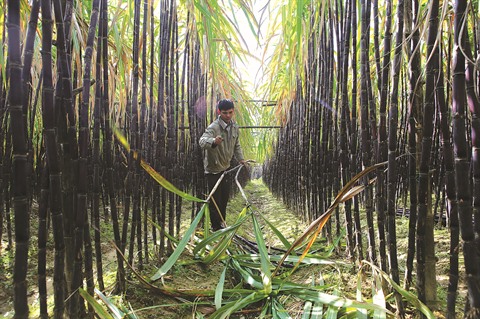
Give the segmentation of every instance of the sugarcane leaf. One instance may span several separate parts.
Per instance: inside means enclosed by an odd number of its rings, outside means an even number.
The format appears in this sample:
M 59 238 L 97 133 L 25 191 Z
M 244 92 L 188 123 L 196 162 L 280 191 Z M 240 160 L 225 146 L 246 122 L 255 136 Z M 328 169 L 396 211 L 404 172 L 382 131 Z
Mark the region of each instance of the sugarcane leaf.
M 300 287 L 296 288 L 291 288 L 287 290 L 281 289 L 281 294 L 291 294 L 300 299 L 304 300 L 308 300 L 326 305 L 336 307 L 337 309 L 351 307 L 359 309 L 384 310 L 391 314 L 388 310 L 377 305 L 371 303 L 361 302 L 356 301 L 340 296 L 325 293 L 321 291 L 316 290 L 305 287 Z
M 314 303 L 312 309 L 310 319 L 322 319 L 323 317 L 323 305 L 324 304 L 316 302 L 318 303 Z
M 169 232 L 164 231 L 166 237 L 172 242 L 176 244 L 178 244 L 178 239 L 168 233 Z M 159 225 L 149 217 L 147 217 L 147 220 L 156 228 L 160 231 L 162 230 L 162 227 Z
M 179 243 L 177 247 L 167 260 L 162 266 L 156 273 L 156 274 L 151 277 L 151 282 L 159 279 L 167 273 L 176 262 L 190 240 L 191 236 L 193 235 L 195 231 L 197 226 L 201 220 L 204 214 L 206 204 L 204 204 L 193 221 L 190 226 L 185 233 L 183 237 Z
M 346 184 L 339 192 L 333 202 L 338 204 L 338 202 L 350 188 L 354 187 L 353 186 L 357 181 L 365 176 L 371 172 L 376 170 L 388 164 L 388 162 L 381 162 L 368 167 L 363 170 L 356 175 L 348 182 Z
M 342 203 L 352 198 L 364 190 L 367 187 L 364 185 L 358 185 L 353 187 L 344 194 L 343 195 L 340 199 L 341 204 Z
M 138 318 L 131 306 L 131 304 L 127 301 L 129 309 L 123 303 L 119 305 L 120 310 L 124 313 L 124 317 L 123 318 L 135 319 L 139 319 Z
M 206 248 L 219 239 L 221 241 L 214 247 L 216 248 L 211 249 L 209 255 L 206 256 L 203 261 L 206 263 L 210 263 L 218 259 L 228 247 L 230 245 L 231 241 L 239 227 L 243 224 L 247 217 L 246 213 L 247 211 L 247 207 L 245 207 L 238 216 L 236 221 L 234 225 L 225 228 L 215 232 L 211 235 L 206 237 L 195 246 L 193 253 L 194 255 L 198 255 L 200 251 Z
M 356 299 L 357 301 L 362 302 L 363 300 L 362 292 L 363 276 L 363 272 L 359 271 L 357 275 L 357 280 Z M 368 313 L 366 309 L 361 308 L 357 308 L 356 311 L 356 316 L 360 319 L 367 319 L 368 317 Z
M 297 269 L 302 262 L 303 260 L 310 250 L 320 232 L 321 231 L 328 220 L 333 210 L 330 210 L 330 214 L 326 215 L 325 216 L 323 220 L 321 220 L 319 224 L 317 229 L 310 238 L 302 254 L 297 262 L 291 272 L 292 273 Z M 280 261 L 283 263 L 284 259 Z
M 303 14 L 304 8 L 304 2 L 301 0 L 297 0 L 296 3 L 296 20 L 297 18 L 296 25 L 296 46 L 299 50 L 297 51 L 300 55 L 300 59 L 301 59 L 302 49 L 301 49 L 303 46 L 301 41 L 303 37 L 302 36 L 303 22 L 304 18 Z
M 336 319 L 338 315 L 338 311 L 340 307 L 336 306 L 332 304 L 330 304 L 327 310 L 326 314 L 326 318 L 329 319 Z M 335 295 L 333 296 L 338 296 L 339 294 L 336 288 L 333 293 Z
M 330 206 L 323 214 L 309 225 L 302 235 L 298 237 L 284 255 L 282 259 L 278 264 L 273 274 L 274 277 L 278 271 L 283 263 L 285 258 L 297 247 L 301 245 L 304 241 L 310 238 L 309 245 L 308 243 L 307 248 L 302 255 L 302 256 L 306 255 L 307 251 L 313 244 L 312 239 L 314 241 L 323 227 L 330 217 L 335 208 L 345 199 L 349 191 L 359 179 L 365 176 L 378 168 L 383 166 L 387 164 L 387 162 L 382 162 L 366 168 L 356 175 L 348 182 L 345 185 L 339 192 Z
M 232 240 L 232 238 L 234 235 L 234 231 L 230 230 L 225 237 L 223 237 L 220 241 L 215 247 L 211 249 L 209 253 L 204 257 L 203 262 L 207 264 L 211 263 L 219 259 L 230 245 Z
M 265 318 L 269 316 L 270 314 L 270 304 L 268 303 L 264 303 L 264 304 L 260 313 L 259 318 Z
M 373 303 L 378 305 L 384 308 L 386 307 L 386 302 L 385 295 L 383 291 L 382 282 L 382 277 L 375 272 L 374 272 L 372 280 L 373 280 Z M 379 310 L 375 310 L 373 316 L 374 319 L 386 319 L 386 312 L 384 311 Z
M 319 319 L 323 318 L 323 303 L 319 302 L 315 302 L 313 305 L 313 306 L 310 319 Z M 319 283 L 317 283 L 321 286 L 324 286 L 324 281 L 322 273 L 319 270 Z M 315 286 L 316 284 L 315 279 L 313 276 L 312 281 L 312 286 Z
M 312 301 L 308 300 L 307 300 L 304 305 L 304 311 L 303 309 L 302 319 L 313 319 L 313 318 L 317 319 L 321 319 L 323 315 L 323 304 L 321 303 L 313 303 Z M 315 276 L 312 276 L 312 281 L 310 286 L 315 287 Z M 323 281 L 323 279 L 321 276 L 321 272 L 320 274 L 320 280 Z
M 367 261 L 363 261 L 363 263 L 366 263 L 376 271 L 381 274 L 382 277 L 399 293 L 411 304 L 417 309 L 423 313 L 428 319 L 435 319 L 434 315 L 428 307 L 419 300 L 417 296 L 399 286 L 393 279 L 391 279 L 389 275 L 376 266 L 371 263 Z
M 300 318 L 305 319 L 310 319 L 313 306 L 313 302 L 307 300 L 304 305 L 303 310 L 302 317 Z
M 331 266 L 337 265 L 346 264 L 340 261 L 333 261 L 315 257 L 306 257 L 302 258 L 299 256 L 290 255 L 283 261 L 288 262 L 299 262 L 301 258 L 301 263 L 309 265 L 315 264 L 320 265 L 333 265 Z M 257 254 L 235 254 L 234 257 L 238 260 L 250 260 L 254 262 L 258 262 L 260 260 L 260 256 Z M 270 261 L 278 261 L 282 259 L 283 255 L 270 254 L 269 257 Z
M 228 237 L 229 234 L 234 231 L 234 228 L 230 227 L 229 227 L 219 230 L 204 238 L 199 242 L 195 245 L 193 252 L 195 256 L 199 254 L 200 251 L 210 246 L 220 239 L 225 239 L 223 238 Z
M 216 309 L 220 309 L 222 304 L 222 295 L 223 293 L 225 280 L 227 268 L 228 268 L 228 263 L 227 263 L 224 268 L 224 269 L 221 274 L 219 281 L 217 284 L 215 292 L 215 305 Z
M 247 296 L 231 302 L 227 303 L 211 315 L 210 319 L 223 319 L 228 317 L 234 312 L 239 309 L 244 308 L 251 304 L 267 298 L 268 296 L 267 294 L 260 292 L 254 292 Z
M 272 312 L 273 318 L 284 319 L 292 318 L 291 317 L 287 311 L 279 301 L 275 298 L 272 303 Z
M 327 308 L 326 317 L 324 318 L 329 319 L 337 319 L 338 314 L 338 310 L 340 310 L 336 307 L 331 305 Z
M 238 215 L 233 225 L 227 227 L 218 231 L 213 234 L 212 233 L 211 239 L 207 238 L 204 240 L 208 243 L 212 241 L 212 239 L 215 240 L 219 237 L 221 237 L 225 235 L 225 233 L 229 233 L 231 231 L 235 231 L 244 223 L 248 216 L 247 214 L 248 210 L 249 209 L 246 205 Z
M 290 292 L 295 293 L 298 291 L 302 291 L 306 290 L 313 291 L 325 291 L 326 289 L 331 287 L 333 285 L 323 285 L 307 286 L 304 284 L 297 283 L 289 281 L 285 279 L 273 278 L 273 284 L 274 290 L 278 290 L 278 291 L 286 294 Z M 316 300 L 311 300 L 314 301 Z
M 259 214 L 270 228 L 275 234 L 287 249 L 290 248 L 291 244 L 290 243 L 283 235 L 281 231 L 272 224 L 263 214 L 259 213 Z
M 205 202 L 205 201 L 182 191 L 177 188 L 167 180 L 147 163 L 141 158 L 140 163 L 141 167 L 152 177 L 163 187 L 167 190 L 189 201 L 200 202 Z M 127 140 L 118 129 L 115 128 L 114 131 L 115 135 L 119 142 L 123 145 L 126 150 L 130 152 L 130 147 Z M 134 158 L 137 158 L 138 154 L 137 152 L 133 152 Z
M 376 178 L 370 179 L 367 185 L 358 185 L 353 187 L 344 194 L 342 196 L 339 200 L 342 204 L 343 203 L 351 199 L 361 192 L 368 186 L 372 184 L 376 181 Z
M 182 191 L 177 188 L 172 184 L 168 181 L 161 175 L 157 172 L 149 165 L 143 160 L 141 160 L 141 165 L 144 170 L 150 175 L 163 187 L 169 191 L 185 199 L 185 200 L 197 202 L 205 202 L 205 200 L 200 199 Z
M 231 262 L 233 268 L 242 276 L 243 280 L 251 286 L 257 289 L 261 289 L 263 288 L 263 284 L 258 280 L 257 281 L 258 276 L 254 276 L 239 264 L 235 259 L 232 259 Z
M 92 306 L 96 314 L 102 319 L 111 319 L 122 318 L 120 317 L 114 317 L 110 314 L 96 301 L 94 297 L 89 294 L 84 289 L 80 288 L 79 287 L 79 292 L 82 297 Z
M 132 308 L 130 303 L 129 302 L 129 307 L 130 309 L 125 308 L 127 307 L 122 307 L 122 309 L 126 312 L 126 316 L 131 319 L 139 319 L 138 317 Z
M 252 217 L 253 223 L 255 236 L 260 256 L 262 276 L 264 288 L 267 294 L 270 294 L 272 290 L 271 273 L 270 269 L 271 265 L 268 252 L 263 238 L 263 234 L 259 224 L 254 215 L 252 213 Z
M 207 238 L 210 236 L 211 231 L 210 226 L 211 228 L 211 223 L 210 214 L 211 214 L 209 205 L 206 205 L 205 210 L 204 225 L 203 230 L 204 228 L 204 237 Z
M 95 288 L 95 293 L 104 303 L 108 308 L 115 318 L 120 318 L 118 319 L 124 318 L 125 314 L 125 313 L 120 310 L 116 305 L 112 303 L 112 301 L 108 298 L 99 290 Z

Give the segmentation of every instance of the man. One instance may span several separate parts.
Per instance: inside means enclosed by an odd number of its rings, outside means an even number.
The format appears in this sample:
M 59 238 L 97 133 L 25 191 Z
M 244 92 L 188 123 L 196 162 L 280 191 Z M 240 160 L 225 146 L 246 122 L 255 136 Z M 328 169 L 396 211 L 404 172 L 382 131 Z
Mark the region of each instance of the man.
M 241 165 L 245 165 L 245 162 L 239 140 L 239 127 L 232 119 L 234 115 L 234 104 L 231 100 L 223 99 L 217 103 L 217 109 L 219 113 L 219 117 L 209 125 L 199 140 L 199 145 L 204 151 L 204 167 L 208 185 L 210 192 L 211 192 L 219 179 L 222 175 L 230 166 L 230 162 L 234 155 Z M 210 211 L 210 218 L 213 230 L 224 228 L 224 223 L 226 215 L 226 209 L 230 190 L 230 186 L 225 177 L 224 177 L 217 188 L 209 205 Z

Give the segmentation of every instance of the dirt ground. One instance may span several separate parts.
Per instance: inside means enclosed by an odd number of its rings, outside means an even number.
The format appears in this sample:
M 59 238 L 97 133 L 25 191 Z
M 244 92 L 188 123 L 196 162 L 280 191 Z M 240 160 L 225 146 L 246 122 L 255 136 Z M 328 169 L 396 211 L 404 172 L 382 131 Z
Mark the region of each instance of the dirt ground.
M 212 298 L 198 298 L 193 300 L 173 298 L 152 292 L 141 285 L 135 277 L 129 277 L 126 294 L 122 296 L 111 296 L 112 300 L 119 305 L 132 309 L 138 318 L 195 318 L 208 317 L 215 309 L 211 305 Z M 254 211 L 262 214 L 281 231 L 291 243 L 309 226 L 297 217 L 269 192 L 268 188 L 259 180 L 253 180 L 245 188 L 245 192 Z M 214 289 L 224 266 L 219 262 L 207 266 L 200 263 L 192 263 L 191 255 L 185 251 L 180 260 L 164 278 L 163 282 L 154 284 L 178 288 Z M 340 262 L 341 266 L 335 269 L 322 266 L 321 270 L 326 282 L 340 290 L 345 295 L 355 300 L 357 286 L 357 276 L 356 265 L 345 259 L 345 244 L 338 246 L 331 258 Z M 448 230 L 439 228 L 436 232 L 436 249 L 438 261 L 436 265 L 437 277 L 437 294 L 438 302 L 434 310 L 437 318 L 444 318 L 446 307 L 446 294 L 448 282 L 448 251 L 449 239 Z M 13 318 L 13 290 L 12 286 L 13 252 L 5 250 L 6 241 L 1 243 L 4 248 L 0 253 L 0 318 Z M 29 284 L 29 295 L 31 318 L 38 318 L 38 293 L 36 289 L 36 252 L 34 248 L 31 253 L 28 278 Z M 115 278 L 115 253 L 110 244 L 104 242 L 104 269 L 107 295 L 112 291 Z M 406 256 L 404 252 L 407 244 L 408 218 L 399 218 L 397 223 L 398 255 L 402 281 Z M 238 214 L 246 203 L 239 192 L 229 203 L 227 214 L 227 224 L 232 224 Z M 309 282 L 313 272 L 318 272 L 320 266 L 309 266 L 297 272 L 293 277 L 296 282 Z M 150 263 L 146 265 L 142 273 L 148 279 L 164 261 L 150 259 Z M 280 242 L 268 227 L 263 227 L 266 245 L 280 246 Z M 295 301 L 290 301 L 287 309 L 293 318 L 301 317 L 302 305 Z M 460 284 L 457 310 L 462 313 L 465 300 L 465 287 L 462 280 Z M 247 225 L 238 232 L 246 238 L 253 239 L 252 225 Z M 256 318 L 256 313 L 254 308 L 251 313 L 244 313 L 232 317 L 239 318 Z M 233 285 L 237 282 L 232 274 L 227 274 L 227 285 Z M 319 245 L 328 246 L 327 240 L 318 238 Z M 49 284 L 49 295 L 52 291 L 51 277 L 47 277 Z M 186 229 L 190 222 L 186 219 L 181 228 Z M 31 242 L 36 242 L 36 235 L 32 232 Z M 365 290 L 371 289 L 369 282 L 365 282 Z M 460 253 L 460 260 L 463 261 L 463 257 Z M 49 303 L 54 304 L 50 297 Z M 48 313 L 53 314 L 53 308 Z M 48 274 L 51 275 L 51 266 Z M 54 248 L 49 246 L 50 251 Z
M 290 242 L 294 241 L 308 226 L 273 196 L 265 185 L 259 180 L 253 180 L 244 188 L 247 198 L 255 211 L 262 214 L 279 229 Z M 160 296 L 145 295 L 137 289 L 132 288 L 132 293 L 129 299 L 140 318 L 197 318 L 208 315 L 215 310 L 209 305 L 202 305 L 202 299 L 192 302 L 179 302 Z M 209 288 L 214 289 L 219 277 L 222 267 L 219 263 L 207 266 L 197 264 L 185 266 L 175 266 L 171 276 L 166 279 L 166 284 L 177 287 L 192 287 L 192 282 L 196 288 Z M 449 234 L 447 229 L 437 229 L 435 235 L 435 242 L 438 261 L 436 265 L 437 277 L 437 304 L 432 310 L 437 318 L 445 318 L 448 281 L 448 260 Z M 334 253 L 332 259 L 339 261 L 339 266 L 334 269 L 323 268 L 324 278 L 351 299 L 355 299 L 358 272 L 356 266 L 345 259 L 345 246 L 341 245 Z M 408 227 L 408 219 L 399 217 L 397 221 L 398 254 L 402 282 L 405 268 Z M 229 203 L 227 215 L 227 223 L 231 225 L 246 202 L 241 195 L 237 194 Z M 296 282 L 310 283 L 312 273 L 317 272 L 320 266 L 309 266 L 298 271 L 293 277 Z M 459 285 L 459 295 L 457 304 L 458 318 L 463 318 L 462 312 L 465 301 L 466 289 L 462 279 Z M 264 227 L 264 237 L 268 245 L 281 247 L 280 242 L 268 227 Z M 288 305 L 289 314 L 294 318 L 300 318 L 303 304 L 291 301 Z M 251 227 L 247 226 L 239 231 L 242 236 L 252 239 Z M 256 318 L 255 313 L 250 315 L 240 314 L 236 318 Z M 164 305 L 157 308 L 140 310 L 143 306 Z M 325 246 L 329 245 L 324 237 L 316 240 Z M 365 290 L 371 290 L 368 276 L 366 277 Z M 409 309 L 408 318 L 414 318 L 414 312 Z M 460 259 L 462 263 L 463 257 L 460 253 Z M 410 290 L 415 293 L 414 286 Z M 188 260 L 190 256 L 184 256 Z

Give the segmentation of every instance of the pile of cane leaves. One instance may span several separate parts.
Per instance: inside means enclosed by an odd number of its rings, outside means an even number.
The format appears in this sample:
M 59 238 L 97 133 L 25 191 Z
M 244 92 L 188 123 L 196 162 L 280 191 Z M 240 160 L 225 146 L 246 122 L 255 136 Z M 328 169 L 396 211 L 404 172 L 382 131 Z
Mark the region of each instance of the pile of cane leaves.
M 388 299 L 393 300 L 391 290 L 400 293 L 405 301 L 429 318 L 435 318 L 432 312 L 411 293 L 403 289 L 390 279 L 388 275 L 372 264 L 364 262 L 358 276 L 358 285 L 356 301 L 345 297 L 335 290 L 331 293 L 327 293 L 331 287 L 323 282 L 321 271 L 322 265 L 333 266 L 336 262 L 327 259 L 320 253 L 310 250 L 325 224 L 337 206 L 358 194 L 369 185 L 357 185 L 357 181 L 385 163 L 378 164 L 367 168 L 352 179 L 339 193 L 325 213 L 312 223 L 293 243 L 289 242 L 277 228 L 252 207 L 236 177 L 236 182 L 245 200 L 245 205 L 232 225 L 214 232 L 210 232 L 208 203 L 211 198 L 211 194 L 204 201 L 177 189 L 142 160 L 141 165 L 155 180 L 168 190 L 190 201 L 204 202 L 201 208 L 171 255 L 154 275 L 147 279 L 131 268 L 132 271 L 142 284 L 151 291 L 183 300 L 194 300 L 199 297 L 207 298 L 216 309 L 208 318 L 226 318 L 243 309 L 255 309 L 257 317 L 291 318 L 284 301 L 294 298 L 304 303 L 301 318 L 381 318 L 394 317 L 393 313 L 386 309 Z M 162 284 L 162 279 L 172 268 L 186 249 L 191 250 L 196 262 L 205 264 L 220 263 L 224 266 L 215 289 L 176 289 Z M 108 312 L 93 297 L 82 291 L 82 295 L 94 308 L 100 318 L 136 318 L 134 312 L 118 308 L 100 292 L 95 292 L 107 307 Z M 318 274 L 313 274 L 310 284 L 294 282 L 292 275 L 300 268 L 309 265 L 318 265 Z M 361 287 L 366 268 L 370 268 L 372 279 L 372 298 L 365 299 Z M 268 226 L 284 247 L 270 247 L 265 243 L 264 232 L 260 224 Z M 255 241 L 250 241 L 237 234 L 247 224 L 252 225 Z M 240 279 L 233 288 L 226 288 L 226 272 L 233 272 Z M 240 173 L 241 165 L 233 169 Z M 199 312 L 196 317 L 204 317 Z M 203 227 L 199 225 L 203 219 Z M 128 143 L 123 145 L 128 148 Z

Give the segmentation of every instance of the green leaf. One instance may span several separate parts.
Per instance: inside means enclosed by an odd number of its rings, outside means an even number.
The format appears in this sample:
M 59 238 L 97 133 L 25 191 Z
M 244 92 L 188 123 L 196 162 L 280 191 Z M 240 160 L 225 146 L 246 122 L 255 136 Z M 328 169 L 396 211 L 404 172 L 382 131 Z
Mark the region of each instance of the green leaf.
M 338 313 L 338 308 L 334 306 L 330 305 L 327 310 L 326 315 L 326 319 L 337 319 Z
M 407 291 L 400 286 L 392 279 L 391 279 L 389 275 L 376 266 L 367 261 L 363 261 L 363 263 L 367 264 L 380 274 L 395 290 L 399 293 L 411 304 L 417 309 L 423 313 L 428 319 L 435 319 L 434 315 L 428 307 L 419 300 L 417 296 L 408 291 Z
M 329 294 L 319 291 L 311 289 L 304 287 L 297 287 L 299 288 L 281 289 L 281 294 L 291 294 L 298 298 L 311 301 L 320 303 L 338 308 L 342 308 L 353 307 L 359 309 L 384 310 L 389 311 L 379 306 L 369 303 L 354 301 L 344 297 Z
M 246 307 L 249 305 L 264 299 L 268 297 L 268 295 L 264 293 L 260 292 L 254 292 L 247 296 L 234 301 L 228 303 L 216 311 L 211 315 L 210 319 L 223 319 L 228 317 L 234 312 L 238 310 Z
M 272 281 L 270 268 L 272 267 L 269 257 L 265 242 L 263 238 L 263 234 L 259 224 L 254 215 L 252 213 L 252 217 L 253 223 L 255 236 L 258 248 L 260 255 L 261 264 L 262 278 L 264 288 L 267 294 L 270 294 L 272 291 Z
M 153 281 L 157 280 L 167 273 L 176 262 L 190 240 L 191 236 L 193 235 L 195 231 L 197 226 L 201 220 L 204 214 L 205 207 L 208 205 L 204 204 L 200 210 L 190 226 L 185 233 L 182 239 L 174 251 L 168 259 L 151 279 Z
M 373 303 L 378 305 L 384 308 L 386 308 L 386 304 L 385 295 L 383 291 L 382 282 L 382 277 L 375 272 L 372 274 L 373 278 L 373 285 L 372 290 L 373 288 Z M 384 311 L 379 310 L 375 310 L 373 315 L 373 319 L 386 319 L 386 312 Z
M 94 290 L 97 296 L 103 301 L 115 318 L 121 319 L 125 317 L 125 313 L 119 309 L 116 305 L 99 290 L 95 288 L 95 290 Z
M 198 255 L 200 251 L 204 250 L 210 246 L 216 241 L 220 239 L 220 241 L 216 244 L 214 248 L 211 248 L 209 254 L 202 260 L 206 263 L 210 263 L 215 261 L 219 259 L 230 245 L 231 241 L 239 227 L 243 224 L 247 217 L 246 213 L 248 208 L 246 206 L 239 215 L 235 224 L 226 228 L 220 230 L 207 237 L 196 245 L 193 252 L 194 255 Z
M 221 275 L 218 283 L 217 284 L 215 292 L 215 305 L 216 309 L 220 309 L 222 304 L 222 296 L 224 288 L 224 284 L 226 275 L 226 273 L 228 266 L 228 262 L 227 262 Z
M 122 318 L 120 317 L 115 317 L 115 318 L 106 311 L 94 298 L 94 297 L 89 294 L 84 289 L 80 288 L 79 287 L 79 292 L 82 297 L 92 306 L 96 314 L 102 319 L 111 319 Z
M 138 318 L 131 306 L 130 303 L 127 302 L 129 307 L 128 309 L 125 305 L 121 304 L 119 306 L 122 312 L 124 312 L 124 316 L 123 318 L 135 319 L 139 319 Z
M 259 214 L 270 228 L 276 234 L 279 239 L 287 249 L 290 248 L 291 244 L 290 243 L 276 227 L 268 220 L 266 218 L 263 214 L 259 213 Z
M 168 233 L 169 232 L 164 231 L 166 237 L 172 242 L 176 244 L 178 244 L 178 239 Z M 147 220 L 156 228 L 160 231 L 162 230 L 162 227 L 155 222 L 149 217 L 147 217 Z
M 217 231 L 208 236 L 207 236 L 195 245 L 195 247 L 193 251 L 194 256 L 197 256 L 200 252 L 201 251 L 207 248 L 211 248 L 211 246 L 215 244 L 216 241 L 220 240 L 230 233 L 234 229 L 230 227 L 227 227 L 227 228 Z
M 248 268 L 245 269 L 242 267 L 240 265 L 235 259 L 231 259 L 231 263 L 234 269 L 242 276 L 243 280 L 251 286 L 257 289 L 261 289 L 263 288 L 263 284 L 258 280 L 247 270 Z
M 177 188 L 156 171 L 148 164 L 141 158 L 140 163 L 141 167 L 152 177 L 163 187 L 167 190 L 189 201 L 200 202 L 206 202 L 206 201 L 198 198 L 182 191 Z M 118 129 L 115 128 L 114 131 L 116 137 L 120 143 L 124 146 L 126 150 L 130 152 L 130 147 L 127 140 Z M 134 158 L 137 158 L 138 155 L 137 152 L 133 152 Z
M 356 300 L 360 302 L 363 302 L 362 290 L 363 276 L 363 272 L 359 271 L 357 275 L 357 285 L 356 296 Z M 356 309 L 356 314 L 357 318 L 362 319 L 367 319 L 368 317 L 368 313 L 366 309 L 358 308 L 360 309 Z
M 326 319 L 337 319 L 338 313 L 338 311 L 340 307 L 338 307 L 334 305 L 329 305 L 329 306 L 326 313 Z M 333 296 L 338 296 L 339 294 L 337 290 L 335 289 L 333 293 L 335 295 Z
M 284 319 L 292 318 L 291 317 L 283 306 L 277 299 L 273 299 L 272 306 L 272 312 L 273 318 Z
M 220 241 L 214 248 L 210 250 L 209 254 L 206 255 L 203 260 L 204 263 L 209 264 L 215 261 L 220 259 L 224 254 L 228 247 L 230 246 L 233 235 L 234 237 L 234 232 L 230 230 L 227 234 L 227 236 L 223 237 Z
M 274 285 L 274 290 L 279 290 L 279 292 L 283 294 L 287 294 L 291 293 L 294 294 L 298 292 L 299 291 L 307 290 L 312 291 L 324 291 L 328 288 L 331 288 L 331 286 L 319 285 L 313 286 L 309 286 L 302 284 L 291 282 L 284 280 L 279 280 L 276 278 L 273 279 Z M 315 301 L 317 300 L 311 299 L 308 300 Z
M 174 193 L 179 196 L 189 201 L 200 202 L 205 202 L 205 200 L 200 199 L 193 196 L 180 190 L 168 181 L 161 175 L 157 172 L 149 165 L 143 160 L 141 160 L 141 165 L 144 170 L 150 175 L 163 187 L 169 191 Z
M 323 315 L 323 303 L 319 302 L 315 302 L 311 308 L 310 317 L 308 318 L 313 319 L 322 319 Z M 319 272 L 319 283 L 322 287 L 324 285 L 324 281 L 321 272 Z M 315 287 L 316 284 L 314 275 L 312 279 L 311 287 Z
M 311 315 L 310 319 L 319 319 L 323 318 L 323 304 L 321 303 L 315 303 L 312 309 Z
M 285 260 L 285 261 L 295 263 L 299 263 L 297 262 L 303 263 L 309 265 L 315 264 L 322 265 L 336 265 L 343 264 L 342 262 L 338 262 L 324 259 L 322 258 L 310 257 L 306 257 L 302 258 L 299 256 L 295 256 L 289 255 Z M 270 258 L 273 261 L 277 261 L 281 260 L 282 256 L 278 255 L 271 255 Z
M 205 210 L 204 225 L 203 230 L 204 228 L 204 237 L 207 238 L 210 236 L 210 231 L 211 233 L 210 226 L 211 226 L 210 211 L 209 205 L 206 205 Z
M 312 310 L 313 302 L 310 301 L 306 301 L 303 308 L 302 319 L 310 319 L 310 317 Z
M 311 257 L 306 257 L 300 260 L 300 256 L 294 256 L 290 255 L 283 261 L 294 263 L 300 262 L 307 265 L 329 265 L 334 266 L 344 264 L 343 262 L 339 262 L 325 259 L 321 258 Z M 233 257 L 241 262 L 250 260 L 258 263 L 260 260 L 260 254 L 234 254 Z M 279 255 L 274 255 L 270 254 L 269 257 L 270 261 L 276 262 L 281 260 L 283 256 Z
M 264 304 L 260 313 L 258 317 L 259 318 L 265 318 L 269 316 L 270 316 L 271 311 L 270 310 L 270 302 L 269 304 L 268 302 Z

